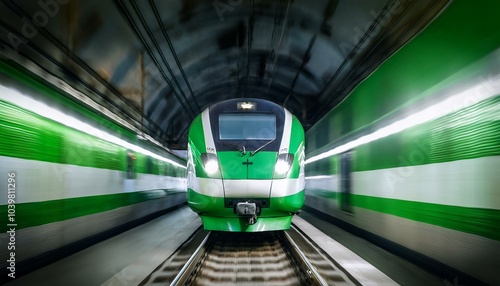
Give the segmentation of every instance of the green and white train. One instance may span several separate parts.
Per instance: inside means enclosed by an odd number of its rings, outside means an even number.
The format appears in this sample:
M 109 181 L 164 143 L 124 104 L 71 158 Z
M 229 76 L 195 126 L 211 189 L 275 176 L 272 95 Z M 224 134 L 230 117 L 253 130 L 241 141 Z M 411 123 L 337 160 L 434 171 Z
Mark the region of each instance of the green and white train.
M 190 127 L 188 141 L 188 203 L 192 210 L 199 214 L 206 230 L 245 232 L 267 231 L 289 229 L 293 215 L 300 211 L 304 203 L 304 131 L 298 119 L 284 108 L 271 102 L 259 99 L 231 99 L 216 104 L 208 108 L 195 118 Z
M 443 277 L 447 285 L 500 285 L 500 144 L 500 37 L 496 12 L 500 7 L 499 1 L 483 1 L 478 5 L 465 1 L 453 1 L 447 9 L 416 37 L 389 58 L 351 92 L 347 98 L 307 132 L 306 171 L 306 210 L 314 211 L 382 246 L 403 256 Z
M 0 212 L 2 216 L 0 257 L 6 258 L 0 265 L 4 274 L 9 253 L 14 253 L 18 276 L 23 270 L 39 267 L 51 261 L 60 254 L 66 255 L 77 249 L 79 245 L 88 245 L 96 242 L 97 237 L 107 237 L 147 217 L 151 218 L 186 202 L 186 172 L 185 161 L 164 150 L 139 141 L 135 134 L 112 123 L 68 99 L 52 87 L 0 62 L 0 166 L 1 180 Z M 7 231 L 15 227 L 15 248 L 9 247 L 10 235 Z M 66 107 L 64 112 L 51 106 Z M 98 130 L 94 135 L 89 134 L 90 130 Z

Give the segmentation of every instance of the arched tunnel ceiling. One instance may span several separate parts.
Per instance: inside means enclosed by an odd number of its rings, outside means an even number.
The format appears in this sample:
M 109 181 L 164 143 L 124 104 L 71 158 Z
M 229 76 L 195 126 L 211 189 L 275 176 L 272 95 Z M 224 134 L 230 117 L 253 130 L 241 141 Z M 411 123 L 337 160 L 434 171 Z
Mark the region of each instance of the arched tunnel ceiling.
M 3 55 L 26 67 L 39 65 L 44 74 L 50 74 L 61 79 L 172 149 L 185 149 L 188 126 L 193 118 L 208 106 L 225 99 L 240 97 L 264 98 L 284 106 L 299 118 L 307 130 L 346 96 L 350 90 L 388 57 L 425 27 L 446 5 L 448 1 L 420 0 L 280 0 L 276 1 L 258 0 L 178 0 L 174 1 L 144 0 L 67 0 L 23 1 L 1 0 L 0 34 Z

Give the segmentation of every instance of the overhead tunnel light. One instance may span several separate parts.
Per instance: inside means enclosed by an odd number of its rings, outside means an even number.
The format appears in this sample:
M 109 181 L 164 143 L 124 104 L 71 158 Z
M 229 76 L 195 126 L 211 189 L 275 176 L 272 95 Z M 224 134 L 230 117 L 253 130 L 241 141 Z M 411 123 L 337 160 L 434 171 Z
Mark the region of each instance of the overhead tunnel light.
M 130 150 L 135 151 L 168 163 L 185 169 L 187 167 L 172 160 L 154 153 L 141 147 L 128 142 L 106 132 L 81 121 L 62 112 L 35 100 L 17 91 L 0 85 L 0 99 L 14 104 L 22 108 L 35 113 L 41 116 L 52 120 L 72 128 L 83 132 L 101 139 L 118 145 Z
M 360 137 L 354 140 L 325 152 L 306 159 L 305 164 L 307 164 L 335 155 L 342 153 L 357 147 L 402 131 L 407 129 L 444 116 L 473 105 L 500 94 L 500 75 L 496 75 L 462 92 L 447 98 L 431 106 L 395 122 L 372 133 Z

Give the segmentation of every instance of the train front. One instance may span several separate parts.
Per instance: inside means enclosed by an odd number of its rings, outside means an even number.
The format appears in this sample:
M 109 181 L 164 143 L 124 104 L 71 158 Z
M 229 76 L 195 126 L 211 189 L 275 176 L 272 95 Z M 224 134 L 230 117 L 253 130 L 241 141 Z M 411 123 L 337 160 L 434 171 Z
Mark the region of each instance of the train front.
M 282 107 L 268 101 L 257 99 L 232 99 L 217 104 L 207 109 L 195 118 L 189 129 L 188 158 L 188 203 L 192 210 L 199 214 L 206 230 L 246 232 L 280 230 L 289 228 L 293 215 L 300 211 L 304 203 L 304 131 L 298 119 Z

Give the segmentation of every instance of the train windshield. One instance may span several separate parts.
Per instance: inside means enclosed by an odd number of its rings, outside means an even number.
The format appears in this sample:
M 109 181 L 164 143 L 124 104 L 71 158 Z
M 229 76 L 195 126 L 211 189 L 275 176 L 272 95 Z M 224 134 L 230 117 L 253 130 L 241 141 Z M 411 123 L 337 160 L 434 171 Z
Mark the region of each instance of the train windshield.
M 272 114 L 221 114 L 219 117 L 219 126 L 220 140 L 274 140 L 276 137 L 276 116 Z

